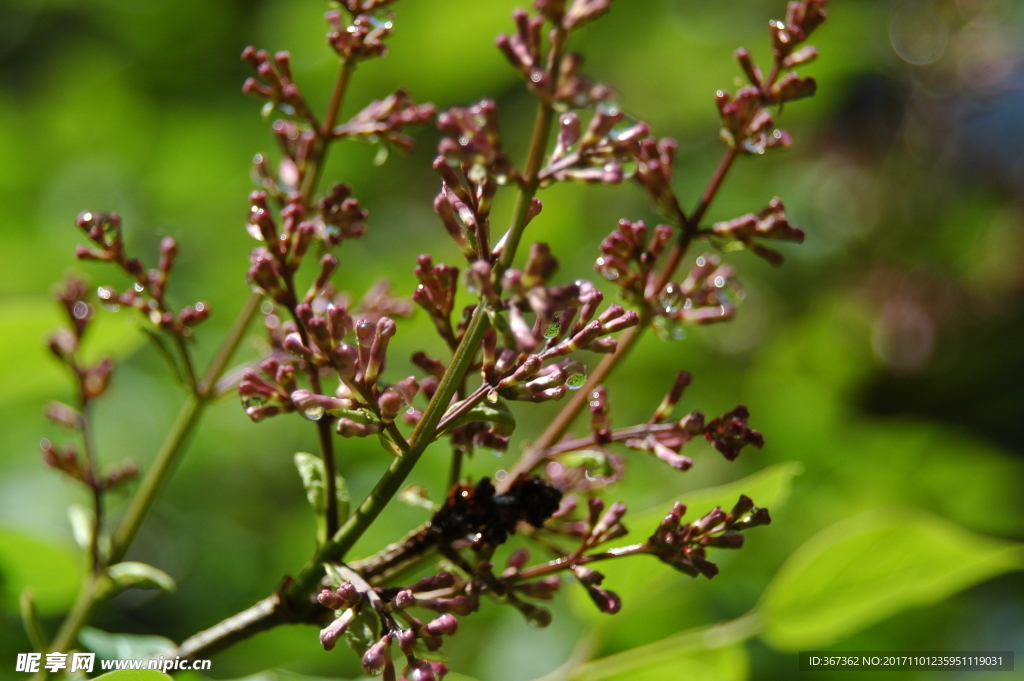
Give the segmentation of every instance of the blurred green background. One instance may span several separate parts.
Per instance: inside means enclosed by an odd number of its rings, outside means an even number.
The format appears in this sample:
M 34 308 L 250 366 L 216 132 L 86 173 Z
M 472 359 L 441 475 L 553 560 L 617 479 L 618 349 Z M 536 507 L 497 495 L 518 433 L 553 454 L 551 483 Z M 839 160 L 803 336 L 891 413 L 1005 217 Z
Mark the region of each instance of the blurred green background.
M 726 484 L 769 468 L 759 484 L 773 500 L 771 527 L 751 532 L 743 551 L 717 556 L 723 573 L 712 582 L 691 580 L 653 562 L 607 569 L 607 586 L 623 594 L 625 606 L 617 617 L 598 615 L 568 583 L 549 630 L 533 630 L 512 609 L 486 605 L 447 646 L 451 668 L 486 681 L 524 681 L 549 673 L 576 652 L 605 656 L 748 613 L 789 555 L 823 528 L 853 517 L 830 537 L 917 522 L 919 532 L 892 530 L 880 544 L 908 561 L 929 553 L 952 575 L 928 587 L 922 574 L 892 566 L 889 590 L 845 625 L 800 618 L 799 596 L 765 598 L 765 635 L 690 656 L 673 670 L 592 674 L 584 678 L 795 679 L 797 650 L 1024 650 L 1024 582 L 1019 559 L 979 565 L 987 554 L 1024 539 L 1024 205 L 1024 4 L 1010 0 L 840 1 L 813 40 L 823 57 L 803 71 L 819 78 L 819 96 L 787 107 L 779 121 L 796 139 L 792 150 L 739 162 L 708 216 L 716 221 L 759 209 L 778 194 L 808 238 L 777 271 L 745 253 L 729 254 L 747 294 L 734 323 L 693 330 L 680 342 L 647 337 L 609 386 L 613 419 L 622 426 L 646 419 L 679 368 L 695 375 L 682 407 L 715 414 L 746 403 L 768 444 L 730 464 L 704 445 L 693 444 L 694 470 L 683 475 L 638 455 L 628 455 L 631 474 L 613 493 L 638 513 L 700 488 Z M 80 556 L 72 541 L 66 509 L 85 496 L 39 463 L 38 440 L 66 438 L 40 416 L 47 398 L 70 399 L 70 385 L 39 341 L 59 319 L 48 290 L 63 275 L 83 272 L 94 283 L 124 284 L 116 272 L 74 263 L 74 216 L 83 209 L 120 211 L 132 250 L 153 262 L 161 235 L 177 237 L 182 251 L 170 291 L 177 306 L 206 299 L 215 314 L 199 331 L 199 357 L 208 358 L 247 294 L 243 276 L 251 243 L 243 227 L 252 155 L 275 150 L 257 103 L 239 92 L 248 69 L 237 58 L 244 45 L 292 50 L 294 70 L 308 97 L 322 107 L 335 73 L 319 0 L 1 0 L 0 13 L 0 678 L 12 677 L 15 653 L 30 649 L 16 612 L 19 589 L 32 584 L 51 632 L 74 595 Z M 179 581 L 176 595 L 128 591 L 101 608 L 94 624 L 102 630 L 183 638 L 264 597 L 312 554 L 314 526 L 291 455 L 315 449 L 315 430 L 295 417 L 251 425 L 234 398 L 211 409 L 176 477 L 156 505 L 128 557 L 157 565 Z M 781 0 L 616 0 L 610 16 L 581 31 L 573 46 L 588 55 L 587 72 L 619 89 L 624 109 L 680 143 L 676 188 L 691 206 L 721 155 L 713 92 L 735 87 L 740 72 L 730 55 L 741 44 L 768 62 L 766 21 L 785 12 Z M 359 67 L 343 115 L 401 86 L 443 108 L 488 96 L 498 100 L 508 151 L 522 159 L 534 104 L 492 43 L 496 33 L 510 30 L 511 0 L 401 0 L 389 57 Z M 412 292 L 415 255 L 456 263 L 461 259 L 430 209 L 439 182 L 429 167 L 438 133 L 424 130 L 416 153 L 373 167 L 374 148 L 352 144 L 334 150 L 324 177 L 348 182 L 371 215 L 367 238 L 343 245 L 337 283 L 358 294 L 385 275 L 404 296 Z M 161 359 L 122 315 L 105 313 L 101 345 L 124 359 L 98 412 L 97 437 L 103 460 L 149 462 L 182 401 Z M 560 279 L 592 278 L 597 245 L 621 217 L 658 221 L 638 189 L 557 186 L 543 193 L 545 209 L 526 238 L 547 241 L 561 261 Z M 357 678 L 358 662 L 347 648 L 324 654 L 312 628 L 284 626 L 216 657 L 211 676 L 231 679 L 274 668 L 323 677 Z M 850 598 L 878 546 L 854 556 L 826 554 L 799 583 Z M 389 462 L 369 442 L 344 441 L 339 464 L 358 500 Z M 424 511 L 393 504 L 355 552 L 368 554 L 426 518 Z M 423 314 L 401 323 L 392 357 L 442 352 Z M 413 477 L 440 498 L 448 456 L 440 445 L 426 455 Z M 507 458 L 541 429 L 555 407 L 518 405 L 521 428 Z M 876 678 L 969 678 L 970 673 L 877 673 Z M 487 454 L 470 463 L 476 476 L 510 464 Z M 800 679 L 840 678 L 841 673 L 799 672 Z M 501 224 L 511 201 L 504 195 L 494 217 Z M 683 639 L 670 639 L 662 650 L 684 651 Z M 239 359 L 255 356 L 256 333 Z

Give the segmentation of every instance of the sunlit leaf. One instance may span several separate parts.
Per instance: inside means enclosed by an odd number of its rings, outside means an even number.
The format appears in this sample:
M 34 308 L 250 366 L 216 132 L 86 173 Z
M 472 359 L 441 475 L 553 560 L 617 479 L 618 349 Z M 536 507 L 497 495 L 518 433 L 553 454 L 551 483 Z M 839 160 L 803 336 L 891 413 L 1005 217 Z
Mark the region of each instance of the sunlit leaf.
M 723 624 L 680 633 L 656 642 L 592 661 L 559 675 L 565 681 L 660 681 L 664 679 L 685 679 L 689 681 L 742 681 L 749 677 L 749 662 L 742 642 L 754 634 L 758 626 L 756 617 L 748 616 Z
M 117 589 L 122 590 L 130 588 L 154 588 L 170 594 L 176 590 L 176 583 L 171 577 L 159 569 L 147 564 L 138 562 L 121 562 L 110 567 L 107 571 L 108 576 L 112 579 Z
M 759 606 L 764 619 L 764 638 L 774 646 L 787 651 L 827 645 L 904 610 L 932 604 L 974 584 L 1003 573 L 1024 568 L 1024 546 L 978 535 L 946 521 L 914 509 L 878 509 L 838 523 L 813 536 L 789 558 L 766 589 Z
M 309 453 L 299 452 L 294 455 L 294 463 L 300 475 L 307 497 L 316 517 L 318 541 L 322 542 L 326 541 L 326 522 L 325 518 L 326 504 L 326 499 L 324 463 L 322 459 Z M 335 481 L 339 523 L 343 523 L 348 518 L 349 512 L 349 494 L 345 479 L 339 474 L 335 474 Z

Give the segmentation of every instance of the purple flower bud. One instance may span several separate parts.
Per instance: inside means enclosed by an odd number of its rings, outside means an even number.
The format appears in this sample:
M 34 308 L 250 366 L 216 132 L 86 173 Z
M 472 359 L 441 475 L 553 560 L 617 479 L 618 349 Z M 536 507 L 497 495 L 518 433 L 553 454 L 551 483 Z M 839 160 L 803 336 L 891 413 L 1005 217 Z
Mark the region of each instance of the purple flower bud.
M 406 405 L 405 399 L 393 387 L 389 387 L 381 395 L 378 399 L 378 406 L 380 410 L 381 419 L 386 422 L 392 422 L 398 415 Z
M 412 629 L 404 629 L 399 632 L 397 637 L 400 649 L 407 655 L 412 654 L 417 638 L 416 632 Z
M 389 633 L 383 636 L 380 640 L 369 647 L 363 656 L 362 661 L 362 666 L 369 675 L 384 668 L 387 661 L 386 654 L 391 642 L 392 635 Z
M 433 636 L 449 635 L 450 636 L 456 633 L 458 626 L 458 620 L 454 615 L 448 614 L 442 614 L 427 624 L 426 629 L 427 633 Z
M 704 542 L 706 546 L 727 549 L 738 549 L 742 547 L 744 543 L 744 535 L 736 533 L 729 533 L 707 538 Z
M 328 626 L 321 630 L 319 636 L 321 644 L 325 650 L 329 651 L 333 649 L 337 641 L 345 632 L 355 616 L 355 609 L 347 609 L 340 616 L 331 622 Z
M 758 508 L 753 514 L 742 520 L 734 524 L 733 527 L 738 530 L 744 530 L 764 525 L 771 524 L 771 519 L 768 509 L 764 508 Z
M 405 590 L 399 591 L 392 600 L 392 606 L 396 609 L 405 609 L 416 605 L 417 600 L 412 591 L 406 588 Z

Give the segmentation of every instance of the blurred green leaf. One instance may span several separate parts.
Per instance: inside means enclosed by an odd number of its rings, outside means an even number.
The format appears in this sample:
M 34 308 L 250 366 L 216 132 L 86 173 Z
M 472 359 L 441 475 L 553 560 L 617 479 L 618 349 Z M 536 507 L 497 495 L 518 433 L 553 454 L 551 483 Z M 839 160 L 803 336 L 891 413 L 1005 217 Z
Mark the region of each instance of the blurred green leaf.
M 299 452 L 294 455 L 294 462 L 302 480 L 308 500 L 314 512 L 317 524 L 317 532 L 318 542 L 323 543 L 326 539 L 326 530 L 325 512 L 326 508 L 325 477 L 324 465 L 322 459 L 314 455 L 303 452 Z M 335 480 L 338 509 L 339 523 L 343 523 L 348 518 L 350 500 L 346 481 L 340 474 L 336 474 Z
M 104 681 L 170 681 L 172 677 L 155 670 L 120 670 L 94 677 L 94 681 L 98 681 L 101 679 Z
M 155 588 L 167 593 L 173 593 L 177 587 L 175 581 L 168 575 L 159 569 L 144 563 L 128 561 L 115 564 L 106 571 L 119 591 L 130 588 Z
M 176 643 L 164 637 L 147 635 L 138 635 L 122 633 L 113 633 L 87 626 L 83 628 L 79 634 L 79 641 L 87 650 L 94 653 L 102 659 L 113 660 L 143 659 L 153 656 L 171 653 L 176 649 Z M 105 678 L 112 675 L 106 675 L 99 678 Z
M 56 302 L 46 296 L 0 302 L 0 373 L 5 379 L 0 385 L 0 404 L 12 399 L 25 399 L 62 391 L 70 387 L 70 377 L 49 353 L 45 346 L 45 336 L 65 322 L 62 318 Z M 83 353 L 86 360 L 91 362 L 105 355 L 123 357 L 135 350 L 144 340 L 142 333 L 132 324 L 127 321 L 129 314 L 109 314 L 99 310 L 83 342 Z
M 72 549 L 61 545 L 45 543 L 27 535 L 0 527 L 0 602 L 4 611 L 17 613 L 19 594 L 25 588 L 31 586 L 34 591 L 36 608 L 41 615 L 51 615 L 63 612 L 71 605 L 80 584 L 79 567 L 80 561 Z
M 875 510 L 835 524 L 811 538 L 789 558 L 766 589 L 759 606 L 763 616 L 765 640 L 782 650 L 797 650 L 827 645 L 906 609 L 932 604 L 972 585 L 1006 572 L 1024 569 L 1024 546 L 981 536 L 939 518 L 911 509 L 896 508 Z
M 545 677 L 543 681 L 553 681 L 557 678 L 566 681 L 600 681 L 617 679 L 624 681 L 659 681 L 665 679 L 685 679 L 689 681 L 741 681 L 749 677 L 749 664 L 742 642 L 757 632 L 758 622 L 756 616 L 746 616 L 730 622 L 680 633 L 659 641 L 586 663 L 567 673 L 556 673 Z

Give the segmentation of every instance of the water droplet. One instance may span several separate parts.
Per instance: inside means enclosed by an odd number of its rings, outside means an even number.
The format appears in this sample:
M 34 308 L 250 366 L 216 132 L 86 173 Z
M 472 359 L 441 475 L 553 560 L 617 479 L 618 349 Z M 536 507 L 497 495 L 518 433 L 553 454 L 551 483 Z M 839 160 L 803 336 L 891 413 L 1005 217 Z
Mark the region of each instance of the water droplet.
M 543 74 L 539 71 L 533 71 L 530 76 L 530 80 L 535 83 L 539 83 L 543 78 Z
M 256 408 L 264 406 L 267 404 L 267 401 L 263 398 L 259 396 L 249 396 L 242 399 L 243 407 L 247 409 L 256 407 Z
M 500 186 L 506 185 L 509 181 L 509 176 L 506 174 L 499 174 L 495 176 L 496 183 Z
M 508 472 L 503 469 L 499 469 L 495 474 L 495 479 L 499 481 L 504 481 L 508 476 Z
M 312 421 L 319 421 L 323 416 L 325 412 L 324 407 L 317 405 L 316 405 L 305 408 L 302 413 L 306 419 Z
M 604 257 L 599 257 L 595 264 L 600 274 L 610 281 L 614 281 L 619 278 L 620 274 L 617 268 L 610 265 Z
M 561 327 L 559 322 L 556 320 L 551 322 L 544 334 L 544 337 L 549 339 L 557 337 L 561 332 Z
M 460 146 L 467 146 L 469 143 L 469 139 L 464 136 L 459 138 L 458 142 L 459 142 Z
M 671 315 L 678 313 L 682 304 L 682 296 L 678 285 L 674 283 L 668 283 L 659 297 L 659 301 L 663 308 L 666 314 Z
M 261 305 L 261 311 L 265 314 L 271 314 L 274 310 L 274 306 L 272 302 L 268 301 L 264 301 Z
M 697 258 L 695 262 L 696 266 L 700 267 L 704 267 L 707 263 L 707 262 L 704 256 L 701 256 Z
M 135 291 L 140 293 L 144 291 L 145 287 L 140 283 L 136 283 L 133 287 Z
M 86 212 L 82 214 L 82 217 L 83 221 L 88 222 L 92 221 L 94 216 L 91 212 Z
M 201 302 L 199 302 L 194 305 L 195 312 L 203 312 L 206 308 L 205 304 Z
M 577 373 L 570 376 L 569 377 L 566 382 L 566 386 L 571 390 L 576 390 L 583 387 L 586 383 L 587 379 L 587 375 L 583 373 Z
M 714 285 L 719 288 L 721 288 L 725 286 L 726 282 L 725 278 L 721 276 L 717 276 L 714 281 Z
M 476 184 L 482 184 L 486 179 L 488 174 L 485 166 L 478 164 L 474 164 L 467 174 L 467 178 L 472 182 Z
M 97 294 L 100 299 L 105 300 L 110 300 L 113 296 L 113 292 L 111 288 L 105 287 L 99 287 L 97 290 Z
M 492 390 L 487 393 L 487 400 L 492 403 L 497 403 L 499 396 L 497 390 Z
M 72 313 L 75 318 L 80 320 L 85 319 L 89 316 L 90 311 L 89 306 L 85 303 L 81 301 L 75 303 L 72 309 Z

